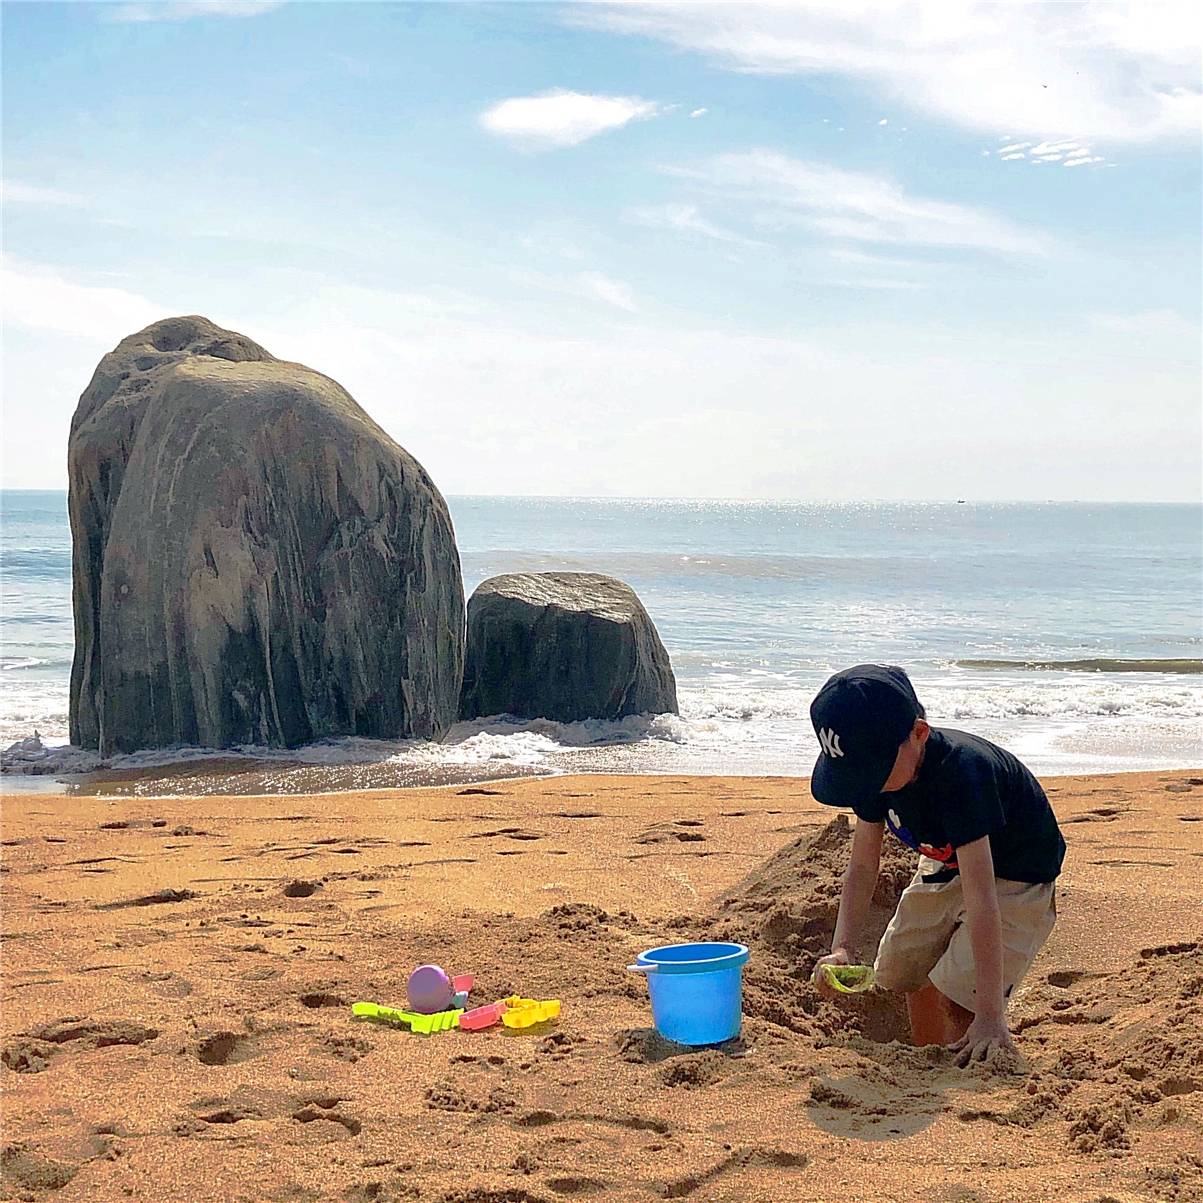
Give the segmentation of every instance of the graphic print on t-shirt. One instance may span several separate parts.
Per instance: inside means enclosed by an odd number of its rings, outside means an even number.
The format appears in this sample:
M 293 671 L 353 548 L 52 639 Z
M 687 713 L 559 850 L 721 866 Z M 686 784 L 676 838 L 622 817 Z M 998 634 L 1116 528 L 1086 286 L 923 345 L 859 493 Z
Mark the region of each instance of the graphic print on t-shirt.
M 900 818 L 893 808 L 888 808 L 886 816 L 886 822 L 893 834 L 909 847 L 932 859 L 944 863 L 948 869 L 956 869 L 958 866 L 954 848 L 950 843 L 938 848 L 921 842 L 906 828 L 902 826 Z

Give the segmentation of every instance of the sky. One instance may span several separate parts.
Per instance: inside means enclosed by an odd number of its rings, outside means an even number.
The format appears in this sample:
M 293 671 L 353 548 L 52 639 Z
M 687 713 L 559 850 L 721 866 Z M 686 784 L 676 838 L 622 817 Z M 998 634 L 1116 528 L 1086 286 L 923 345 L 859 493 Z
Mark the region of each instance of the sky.
M 123 337 L 164 316 L 199 313 L 338 380 L 448 493 L 731 498 L 1197 501 L 1202 495 L 1200 19 L 1193 3 L 736 3 L 436 4 L 114 0 L 110 3 L 3 3 L 3 486 L 64 489 L 69 421 L 98 360 Z

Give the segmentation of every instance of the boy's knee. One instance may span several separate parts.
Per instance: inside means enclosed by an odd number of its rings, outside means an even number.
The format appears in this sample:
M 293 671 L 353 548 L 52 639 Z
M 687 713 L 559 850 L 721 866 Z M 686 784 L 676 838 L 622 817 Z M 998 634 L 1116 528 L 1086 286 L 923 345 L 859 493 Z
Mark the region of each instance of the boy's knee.
M 878 987 L 888 990 L 906 993 L 914 993 L 930 983 L 928 976 L 929 968 L 888 956 L 879 955 L 874 965 L 875 982 Z

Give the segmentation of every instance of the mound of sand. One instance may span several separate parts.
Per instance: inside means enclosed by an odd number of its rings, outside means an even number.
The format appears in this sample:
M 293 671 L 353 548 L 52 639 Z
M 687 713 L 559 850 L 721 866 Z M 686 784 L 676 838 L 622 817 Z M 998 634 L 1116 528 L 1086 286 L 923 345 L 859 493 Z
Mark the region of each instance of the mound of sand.
M 757 951 L 745 971 L 745 1012 L 769 1023 L 817 1038 L 841 1032 L 858 1032 L 874 1040 L 904 1039 L 907 1028 L 903 1004 L 898 997 L 877 991 L 836 1004 L 824 1002 L 810 982 L 816 960 L 830 951 L 838 910 L 843 875 L 848 863 L 853 829 L 847 817 L 841 813 L 815 834 L 804 834 L 780 849 L 719 897 L 710 937 L 746 942 Z M 914 856 L 894 839 L 883 845 L 881 869 L 861 947 L 863 959 L 871 964 L 880 938 L 915 867 Z

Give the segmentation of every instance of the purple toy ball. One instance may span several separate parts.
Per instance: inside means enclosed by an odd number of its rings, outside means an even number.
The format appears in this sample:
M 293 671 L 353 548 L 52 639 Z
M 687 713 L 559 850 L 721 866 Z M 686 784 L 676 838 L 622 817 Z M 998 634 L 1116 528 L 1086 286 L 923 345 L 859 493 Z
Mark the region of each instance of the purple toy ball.
M 449 976 L 440 966 L 428 964 L 417 967 L 410 975 L 407 984 L 407 996 L 410 1009 L 420 1014 L 432 1014 L 449 1009 L 453 996 L 453 989 Z

